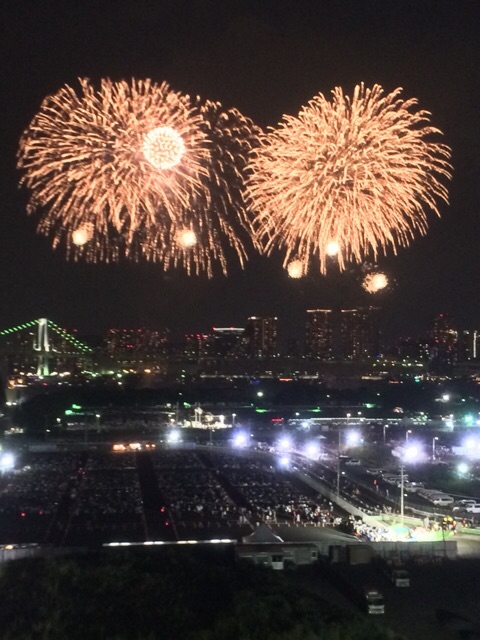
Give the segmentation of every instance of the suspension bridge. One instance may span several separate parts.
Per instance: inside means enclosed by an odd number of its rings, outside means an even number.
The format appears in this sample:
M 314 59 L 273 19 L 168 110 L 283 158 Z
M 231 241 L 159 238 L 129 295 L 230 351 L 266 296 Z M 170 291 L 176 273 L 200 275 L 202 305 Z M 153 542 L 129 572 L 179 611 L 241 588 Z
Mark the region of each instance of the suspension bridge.
M 7 338 L 26 330 L 33 330 L 32 341 L 32 350 L 37 357 L 37 376 L 47 376 L 50 374 L 49 369 L 49 359 L 56 351 L 51 341 L 50 336 L 59 336 L 69 348 L 71 353 L 82 355 L 87 355 L 92 353 L 92 349 L 54 322 L 46 318 L 40 318 L 5 329 L 0 330 L 0 338 Z

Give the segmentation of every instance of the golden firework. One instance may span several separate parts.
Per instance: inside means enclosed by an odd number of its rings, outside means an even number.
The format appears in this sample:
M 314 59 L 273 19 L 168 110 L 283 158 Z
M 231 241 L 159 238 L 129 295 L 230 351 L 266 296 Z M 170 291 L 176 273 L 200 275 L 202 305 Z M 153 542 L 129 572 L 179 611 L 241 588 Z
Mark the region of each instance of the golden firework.
M 87 243 L 92 239 L 93 233 L 91 225 L 87 224 L 74 230 L 72 234 L 72 240 L 73 244 L 79 247 L 83 246 Z
M 304 266 L 301 260 L 293 260 L 288 264 L 287 269 L 288 276 L 293 279 L 298 279 L 304 276 Z
M 339 238 L 337 259 L 340 270 L 344 269 L 346 260 L 360 262 L 368 255 L 376 256 L 391 247 L 395 253 L 398 247 L 408 245 L 416 233 L 425 234 L 427 227 L 426 209 L 439 215 L 439 202 L 448 202 L 448 192 L 444 182 L 451 178 L 450 148 L 434 140 L 440 131 L 429 124 L 429 113 L 416 109 L 417 101 L 413 99 L 405 101 L 400 98 L 401 88 L 386 95 L 379 84 L 367 89 L 362 83 L 356 87 L 352 97 L 346 96 L 341 88 L 334 88 L 331 102 L 320 93 L 302 109 L 297 117 L 285 116 L 279 126 L 260 136 L 260 145 L 252 155 L 247 192 L 248 202 L 254 216 L 255 233 L 268 255 L 277 247 L 285 250 L 285 266 L 296 255 L 317 257 L 321 272 L 326 272 L 329 243 L 335 238 Z
M 388 278 L 385 273 L 379 272 L 373 272 L 367 274 L 364 278 L 362 284 L 363 288 L 369 293 L 376 293 L 386 288 L 389 283 Z
M 91 238 L 101 238 L 99 245 L 107 246 L 113 230 L 129 245 L 135 233 L 140 230 L 146 233 L 153 227 L 157 233 L 177 216 L 177 211 L 191 208 L 196 197 L 208 199 L 209 143 L 202 129 L 202 116 L 188 97 L 170 89 L 166 83 L 157 84 L 149 80 L 138 80 L 114 82 L 108 79 L 102 80 L 97 91 L 87 79 L 81 79 L 79 93 L 68 85 L 46 98 L 21 139 L 17 165 L 23 172 L 22 182 L 32 191 L 27 212 L 42 211 L 39 231 L 54 238 L 54 245 L 65 242 L 69 252 L 75 230 L 92 228 Z M 95 260 L 95 250 L 90 247 L 88 255 Z M 98 258 L 105 258 L 104 252 L 100 252 Z
M 208 143 L 209 161 L 205 166 L 206 175 L 202 177 L 202 184 L 208 187 L 197 192 L 191 206 L 178 208 L 168 224 L 157 229 L 153 228 L 144 238 L 141 249 L 142 253 L 147 259 L 161 264 L 165 270 L 181 267 L 192 275 L 205 274 L 211 278 L 216 268 L 226 274 L 232 257 L 243 266 L 247 258 L 247 248 L 252 246 L 251 223 L 244 199 L 245 174 L 250 152 L 257 143 L 260 130 L 252 121 L 244 116 L 236 109 L 224 109 L 219 102 L 197 100 L 195 104 L 201 117 L 200 128 Z

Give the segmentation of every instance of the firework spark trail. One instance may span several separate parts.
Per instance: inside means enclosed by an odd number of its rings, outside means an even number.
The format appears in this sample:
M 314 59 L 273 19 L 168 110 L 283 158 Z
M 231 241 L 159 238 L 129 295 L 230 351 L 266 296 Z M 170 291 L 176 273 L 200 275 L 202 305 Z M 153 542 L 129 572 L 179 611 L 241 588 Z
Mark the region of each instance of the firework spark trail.
M 178 210 L 190 207 L 194 197 L 200 194 L 208 201 L 206 179 L 210 157 L 207 139 L 201 128 L 202 118 L 188 96 L 172 91 L 166 83 L 159 85 L 150 81 L 113 82 L 107 79 L 101 81 L 98 91 L 86 79 L 81 79 L 79 96 L 72 87 L 65 86 L 52 96 L 47 97 L 21 139 L 17 165 L 23 172 L 22 182 L 32 192 L 27 212 L 42 211 L 39 233 L 54 236 L 53 244 L 66 243 L 67 251 L 82 253 L 71 237 L 75 231 L 88 226 L 93 229 L 92 237 L 104 240 L 99 244 L 106 248 L 111 229 L 124 236 L 128 245 L 136 231 L 154 227 L 157 233 L 177 215 Z M 90 247 L 88 256 L 95 261 L 95 250 Z M 98 258 L 103 260 L 105 252 L 100 251 Z
M 448 191 L 442 182 L 451 178 L 450 150 L 446 145 L 431 141 L 441 131 L 429 125 L 429 112 L 414 109 L 418 102 L 414 99 L 405 101 L 400 98 L 401 88 L 386 95 L 378 84 L 369 89 L 362 84 L 356 87 L 352 98 L 345 96 L 341 88 L 334 88 L 331 103 L 320 93 L 302 109 L 297 117 L 285 116 L 276 129 L 272 129 L 261 136 L 259 148 L 254 151 L 249 166 L 250 175 L 245 195 L 253 214 L 255 233 L 268 255 L 277 247 L 285 250 L 285 266 L 296 256 L 302 256 L 305 272 L 314 255 L 319 259 L 321 273 L 326 271 L 329 243 L 338 242 L 339 250 L 336 258 L 340 269 L 344 269 L 346 260 L 360 262 L 368 255 L 375 257 L 391 246 L 395 254 L 398 246 L 407 246 L 416 233 L 425 234 L 427 227 L 426 208 L 439 215 L 439 201 L 448 202 Z
M 243 267 L 247 257 L 247 246 L 252 244 L 251 219 L 247 213 L 244 197 L 245 172 L 250 153 L 257 143 L 261 130 L 236 109 L 225 110 L 219 102 L 197 100 L 196 105 L 202 118 L 201 129 L 209 143 L 210 160 L 207 168 L 209 173 L 202 179 L 208 188 L 196 194 L 192 206 L 178 211 L 165 233 L 156 233 L 154 229 L 143 244 L 142 251 L 147 259 L 161 263 L 165 270 L 182 267 L 190 274 L 206 274 L 211 278 L 216 266 L 226 275 L 228 271 L 229 254 L 233 255 Z M 194 238 L 196 242 L 185 242 L 185 238 Z

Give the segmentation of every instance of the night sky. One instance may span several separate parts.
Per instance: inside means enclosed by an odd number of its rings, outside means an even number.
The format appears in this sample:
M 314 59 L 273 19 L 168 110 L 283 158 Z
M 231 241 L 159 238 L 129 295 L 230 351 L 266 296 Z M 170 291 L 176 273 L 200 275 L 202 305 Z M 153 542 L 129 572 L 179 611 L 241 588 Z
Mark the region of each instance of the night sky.
M 480 234 L 480 6 L 479 0 L 271 0 L 101 0 L 2 0 L 1 19 L 2 113 L 0 247 L 0 329 L 42 316 L 83 334 L 104 332 L 108 327 L 169 327 L 177 335 L 184 331 L 207 330 L 212 326 L 243 326 L 248 315 L 278 315 L 281 335 L 302 337 L 306 309 L 378 303 L 383 307 L 383 330 L 386 337 L 422 333 L 433 316 L 441 311 L 451 314 L 461 328 L 480 328 L 480 264 L 477 239 Z M 124 79 L 149 77 L 158 82 L 165 80 L 176 90 L 222 102 L 225 107 L 235 107 L 263 127 L 276 125 L 284 113 L 295 115 L 318 91 L 327 94 L 337 85 L 350 92 L 356 83 L 381 84 L 387 92 L 403 86 L 403 98 L 418 97 L 420 107 L 432 112 L 432 123 L 445 133 L 444 140 L 453 150 L 454 177 L 450 185 L 450 206 L 441 205 L 442 219 L 429 214 L 429 233 L 395 255 L 390 254 L 378 262 L 396 282 L 393 290 L 375 298 L 361 291 L 358 266 L 345 273 L 313 274 L 299 281 L 286 277 L 280 253 L 268 258 L 253 256 L 244 271 L 234 266 L 229 277 L 197 278 L 145 264 L 90 265 L 65 262 L 63 255 L 52 250 L 50 240 L 35 234 L 37 218 L 25 215 L 26 192 L 17 188 L 19 174 L 15 167 L 18 140 L 46 96 L 66 84 L 77 86 L 77 77 Z

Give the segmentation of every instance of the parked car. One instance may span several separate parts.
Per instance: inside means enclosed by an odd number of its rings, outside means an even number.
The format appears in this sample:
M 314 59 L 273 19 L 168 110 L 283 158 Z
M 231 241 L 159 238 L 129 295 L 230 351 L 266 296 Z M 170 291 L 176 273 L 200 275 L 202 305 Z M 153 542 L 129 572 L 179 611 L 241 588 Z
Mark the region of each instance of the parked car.
M 474 514 L 480 514 L 480 503 L 476 503 L 466 507 L 466 512 Z
M 404 489 L 407 491 L 414 493 L 418 492 L 422 489 L 424 489 L 424 483 L 420 482 L 408 482 L 404 483 Z
M 455 506 L 454 504 L 452 511 L 465 511 L 468 506 L 471 506 L 477 504 L 477 501 L 474 499 L 463 499 L 455 502 Z
M 376 476 L 381 475 L 383 474 L 383 470 L 379 468 L 367 468 L 366 471 L 368 474 Z
M 385 607 L 383 595 L 376 589 L 367 589 L 364 594 L 365 600 L 365 604 L 366 610 L 368 614 L 381 615 L 385 613 Z
M 402 588 L 410 587 L 410 575 L 406 570 L 402 568 L 392 569 L 391 573 L 390 578 L 394 586 Z
M 354 458 L 347 460 L 345 464 L 347 465 L 354 466 L 359 466 L 361 465 L 361 461 L 359 459 L 355 459 Z
M 436 506 L 451 506 L 454 502 L 454 497 L 444 494 L 434 494 L 427 498 L 430 501 Z M 479 514 L 480 512 L 480 504 L 479 507 Z

